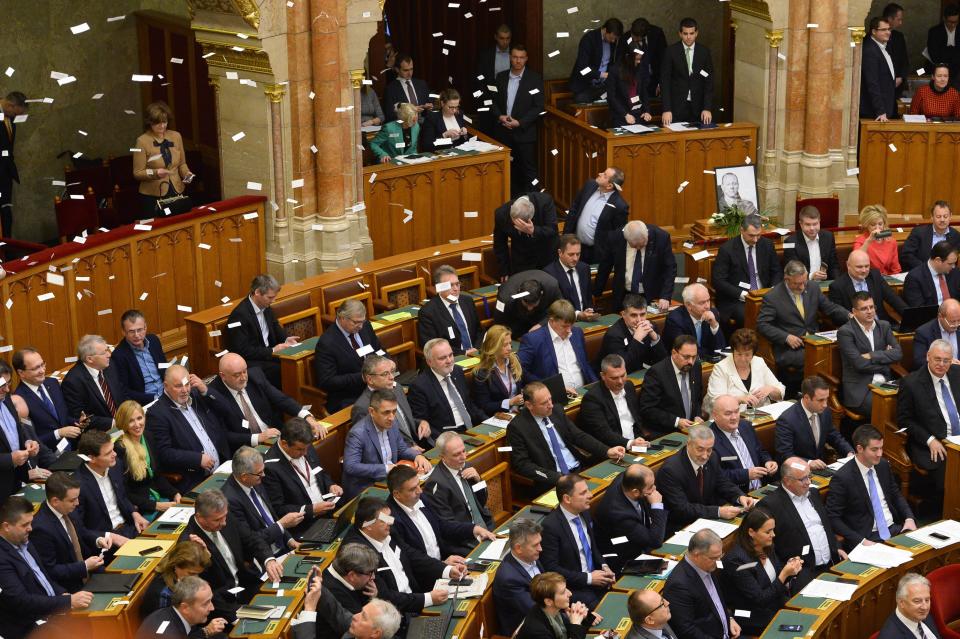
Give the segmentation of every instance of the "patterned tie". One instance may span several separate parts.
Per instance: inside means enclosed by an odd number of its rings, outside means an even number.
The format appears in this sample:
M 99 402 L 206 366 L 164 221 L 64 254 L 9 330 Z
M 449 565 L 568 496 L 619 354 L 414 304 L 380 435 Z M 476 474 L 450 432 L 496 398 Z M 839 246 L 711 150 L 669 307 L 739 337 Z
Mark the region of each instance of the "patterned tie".
M 882 541 L 886 541 L 891 536 L 885 519 L 876 482 L 874 469 L 870 468 L 867 474 L 871 504 L 877 529 L 878 534 Z
M 951 297 L 944 274 L 940 273 L 938 277 L 939 288 L 942 297 L 941 302 L 946 300 L 951 299 Z
M 745 442 L 738 431 L 734 431 L 731 436 L 734 446 L 744 468 L 749 469 L 755 465 Z M 753 479 L 749 481 L 749 490 L 755 490 L 761 487 L 761 482 L 757 479 Z
M 554 428 L 552 428 L 547 418 L 543 417 L 543 424 L 546 428 L 550 442 L 550 445 L 555 457 L 556 457 L 558 469 L 561 474 L 569 474 L 569 468 L 564 458 L 562 449 L 557 435 Z
M 805 319 L 805 313 L 801 294 L 794 294 L 794 302 L 800 315 L 802 319 Z
M 479 504 L 476 499 L 472 485 L 463 478 L 461 469 L 458 473 L 458 477 L 461 483 L 466 499 L 466 503 L 474 525 L 484 527 L 486 524 L 480 514 Z
M 756 290 L 761 288 L 759 282 L 758 275 L 754 258 L 754 246 L 750 245 L 748 248 L 748 253 L 747 264 L 751 290 Z
M 921 639 L 927 639 L 927 636 L 923 629 L 923 624 L 920 622 L 918 622 L 917 630 L 918 638 Z
M 447 387 L 447 391 L 459 415 L 463 425 L 467 428 L 472 427 L 472 421 L 469 413 L 459 393 L 453 383 L 450 375 L 447 375 L 444 380 Z M 456 416 L 454 416 L 455 420 L 456 422 Z
M 693 71 L 692 66 L 692 55 L 693 51 L 691 47 L 685 47 L 685 54 L 687 67 L 688 71 L 688 75 L 692 75 Z
M 472 343 L 469 331 L 468 331 L 465 320 L 460 310 L 457 301 L 449 304 L 450 309 L 455 323 L 460 333 L 460 340 L 461 348 L 465 351 L 472 349 Z
M 417 97 L 414 89 L 410 80 L 409 79 L 404 82 L 405 86 L 405 90 L 409 103 L 414 105 L 418 105 Z
M 698 320 L 694 322 L 695 326 L 695 330 L 697 342 L 698 346 L 702 346 L 702 321 Z
M 98 373 L 98 382 L 104 397 L 104 399 L 111 416 L 115 416 L 116 410 L 116 406 L 112 397 L 109 387 L 106 382 L 106 381 L 102 371 Z
M 583 525 L 579 516 L 578 516 L 573 520 L 577 530 L 585 558 L 588 572 L 592 572 L 594 569 L 594 565 L 591 547 Z
M 255 489 L 251 488 L 250 493 L 251 500 L 255 506 L 264 521 L 268 527 L 273 525 L 275 521 L 267 511 L 261 501 Z
M 349 339 L 354 350 L 356 351 L 360 349 L 361 345 L 356 334 L 351 332 L 349 335 Z
M 818 420 L 818 415 L 814 412 L 810 417 L 810 421 L 811 429 L 815 444 L 819 447 L 820 437 L 820 430 Z
M 956 435 L 960 434 L 960 414 L 958 414 L 957 408 L 951 393 L 944 379 L 940 379 L 941 392 L 945 407 L 949 416 L 951 431 L 951 435 Z
M 691 402 L 690 393 L 688 385 L 688 376 L 685 372 L 680 375 L 680 389 L 684 412 L 683 419 L 689 419 L 691 411 Z
M 245 392 L 241 389 L 237 394 L 244 417 L 248 423 L 251 432 L 257 434 L 262 432 L 262 430 L 251 406 L 247 401 Z
M 578 293 L 575 281 L 575 272 L 572 268 L 567 271 L 571 289 L 572 300 L 575 310 L 580 311 L 584 309 Z

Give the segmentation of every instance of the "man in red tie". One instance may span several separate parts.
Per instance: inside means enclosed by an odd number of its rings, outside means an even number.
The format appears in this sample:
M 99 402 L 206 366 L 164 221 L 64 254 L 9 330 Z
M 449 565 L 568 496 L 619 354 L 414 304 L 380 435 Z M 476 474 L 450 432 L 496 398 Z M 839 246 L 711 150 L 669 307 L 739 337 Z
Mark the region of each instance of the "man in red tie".
M 909 271 L 904 282 L 903 299 L 909 307 L 926 306 L 937 306 L 947 299 L 960 299 L 960 271 L 956 270 L 958 258 L 958 249 L 950 241 L 942 240 L 932 247 L 929 259 Z
M 85 335 L 79 341 L 77 353 L 77 362 L 64 378 L 61 386 L 71 419 L 78 422 L 83 414 L 89 417 L 91 426 L 99 430 L 109 430 L 114 426 L 113 420 L 117 407 L 127 399 L 124 387 L 117 375 L 116 370 L 110 367 L 111 350 L 104 338 L 98 335 Z

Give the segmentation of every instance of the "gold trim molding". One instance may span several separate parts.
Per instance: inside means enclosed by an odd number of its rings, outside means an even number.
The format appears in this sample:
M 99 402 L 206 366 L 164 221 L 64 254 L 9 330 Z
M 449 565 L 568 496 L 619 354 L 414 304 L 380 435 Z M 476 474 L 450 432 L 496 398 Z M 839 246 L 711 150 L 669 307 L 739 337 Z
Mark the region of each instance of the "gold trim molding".
M 762 0 L 731 0 L 730 5 L 731 11 L 738 12 L 764 20 L 773 22 L 766 2 Z
M 851 35 L 852 41 L 858 45 L 862 44 L 863 41 L 866 35 L 866 29 L 860 25 L 856 27 L 848 27 Z
M 215 54 L 205 59 L 209 66 L 234 70 L 267 74 L 273 74 L 268 55 L 263 50 L 246 48 L 242 51 L 236 51 L 229 45 L 211 42 L 202 42 L 198 40 L 203 48 L 204 55 L 211 53 Z
M 779 48 L 782 42 L 784 35 L 784 31 L 781 29 L 774 30 L 767 30 L 764 36 L 768 41 L 771 48 Z
M 365 77 L 365 73 L 364 69 L 356 69 L 350 71 L 350 78 L 352 85 L 352 89 L 360 89 L 362 86 L 362 82 Z
M 189 15 L 194 18 L 198 10 L 227 15 L 233 15 L 239 17 L 255 31 L 259 30 L 260 14 L 257 4 L 252 0 L 187 0 Z
M 272 103 L 278 103 L 282 102 L 283 95 L 285 94 L 285 85 L 281 84 L 266 84 L 264 87 L 264 93 Z

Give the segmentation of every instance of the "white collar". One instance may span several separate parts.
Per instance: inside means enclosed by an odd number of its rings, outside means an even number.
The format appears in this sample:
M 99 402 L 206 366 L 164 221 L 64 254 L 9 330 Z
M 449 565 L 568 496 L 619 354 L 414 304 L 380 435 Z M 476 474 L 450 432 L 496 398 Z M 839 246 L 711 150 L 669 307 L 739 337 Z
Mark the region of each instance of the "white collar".
M 356 591 L 356 588 L 352 585 L 342 576 L 336 571 L 331 564 L 328 568 L 330 573 L 334 578 L 345 586 L 348 590 L 352 591 Z
M 400 502 L 398 501 L 396 502 L 402 510 L 406 513 L 411 516 L 415 516 L 419 510 L 423 509 L 424 505 L 422 501 L 418 500 L 412 508 L 408 507 Z
M 555 342 L 558 340 L 562 342 L 569 340 L 569 337 L 565 340 L 558 335 L 548 323 L 547 326 L 549 333 L 551 337 L 551 342 Z
M 916 631 L 918 623 L 916 621 L 909 619 L 900 611 L 899 607 L 895 608 L 895 613 L 898 619 L 907 627 L 911 634 L 916 635 Z M 930 633 L 925 630 L 925 634 L 932 639 Z M 923 624 L 924 626 L 927 624 Z
M 378 553 L 382 553 L 385 547 L 390 547 L 390 538 L 389 534 L 383 541 L 378 541 L 370 536 L 366 533 L 363 530 L 358 531 L 366 538 Z

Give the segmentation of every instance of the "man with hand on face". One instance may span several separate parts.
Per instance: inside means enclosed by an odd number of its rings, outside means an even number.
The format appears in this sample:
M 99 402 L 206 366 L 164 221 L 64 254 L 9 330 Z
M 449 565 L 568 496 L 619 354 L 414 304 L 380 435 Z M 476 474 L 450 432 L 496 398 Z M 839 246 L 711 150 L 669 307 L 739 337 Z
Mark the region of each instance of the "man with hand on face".
M 314 567 L 308 578 L 309 587 L 304 598 L 303 610 L 292 627 L 294 639 L 315 639 L 319 637 L 346 637 L 352 639 L 392 639 L 399 629 L 403 620 L 401 614 L 392 603 L 374 596 L 353 615 L 336 600 L 325 585 L 318 571 Z
M 552 260 L 555 254 L 558 235 L 556 207 L 552 196 L 545 192 L 532 191 L 503 204 L 494 211 L 493 249 L 497 262 L 501 282 L 505 282 L 509 276 L 528 270 L 542 269 Z
M 565 234 L 561 236 L 558 251 L 558 260 L 549 263 L 543 270 L 557 279 L 563 297 L 573 305 L 577 321 L 594 322 L 601 316 L 592 308 L 593 300 L 593 291 L 589 264 L 581 261 L 581 242 L 575 235 Z
M 810 205 L 802 207 L 798 214 L 801 233 L 796 233 L 788 236 L 784 241 L 784 263 L 797 259 L 805 265 L 813 281 L 835 280 L 839 274 L 839 265 L 836 253 L 835 238 L 831 232 L 821 229 L 821 212 L 815 207 Z
M 688 335 L 680 335 L 675 340 L 669 357 L 658 362 L 648 369 L 639 396 L 640 409 L 644 419 L 644 428 L 654 436 L 685 430 L 702 421 L 701 414 L 701 404 L 703 393 L 702 368 L 697 356 L 698 351 L 695 337 Z
M 747 420 L 741 419 L 738 400 L 731 395 L 721 395 L 715 399 L 713 406 L 713 423 L 711 427 L 715 435 L 715 447 L 724 475 L 744 492 L 750 492 L 775 479 L 778 471 L 778 465 L 760 443 L 751 423 Z
M 692 335 L 696 337 L 699 357 L 704 360 L 717 356 L 718 352 L 726 347 L 726 340 L 720 328 L 718 311 L 712 307 L 709 290 L 703 284 L 695 283 L 684 287 L 682 293 L 683 307 L 676 307 L 668 313 L 663 330 L 663 341 L 671 345 L 678 335 Z
M 396 428 L 406 443 L 420 454 L 426 449 L 418 444 L 425 444 L 430 435 L 430 424 L 425 420 L 416 420 L 404 390 L 395 380 L 398 375 L 396 363 L 387 356 L 372 354 L 365 357 L 361 372 L 367 387 L 354 404 L 351 413 L 351 421 L 354 426 L 369 414 L 370 400 L 374 391 L 380 390 L 392 393 L 398 405 L 396 415 Z
M 322 573 L 323 598 L 335 600 L 338 607 L 345 611 L 348 621 L 350 614 L 359 613 L 378 594 L 375 576 L 379 561 L 377 553 L 372 548 L 356 543 L 340 545 L 332 562 Z M 318 637 L 339 637 L 343 634 L 338 623 L 338 615 L 326 614 L 325 605 L 321 603 L 320 607 L 321 614 L 316 615 L 317 632 L 310 639 Z M 315 583 L 314 575 L 320 578 L 321 574 L 316 568 L 312 568 L 308 583 Z M 310 605 L 309 590 L 304 610 L 315 610 Z M 300 621 L 304 620 L 301 614 Z
M 629 293 L 623 297 L 623 308 L 620 312 L 620 319 L 610 326 L 604 335 L 600 350 L 600 360 L 612 354 L 623 358 L 628 373 L 636 372 L 642 368 L 651 366 L 667 357 L 665 342 L 647 317 L 647 302 L 641 294 Z

